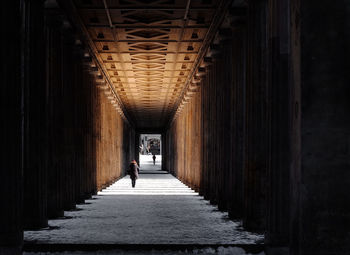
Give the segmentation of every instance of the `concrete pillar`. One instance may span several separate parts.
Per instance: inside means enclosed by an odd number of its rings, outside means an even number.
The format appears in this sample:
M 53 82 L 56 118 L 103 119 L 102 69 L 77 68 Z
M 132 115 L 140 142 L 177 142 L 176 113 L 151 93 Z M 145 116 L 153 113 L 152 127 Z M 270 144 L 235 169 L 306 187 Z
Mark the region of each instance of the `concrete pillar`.
M 23 62 L 24 109 L 24 211 L 23 215 L 24 219 L 24 227 L 28 229 L 35 229 L 47 226 L 47 172 L 47 133 L 46 116 L 45 112 L 46 108 L 45 63 L 44 38 L 44 10 L 43 1 L 31 1 L 27 0 L 23 2 L 24 41 Z
M 1 146 L 0 163 L 0 178 L 1 182 L 0 189 L 1 194 L 0 199 L 1 208 L 0 213 L 0 254 L 21 254 L 21 247 L 23 238 L 22 223 L 22 186 L 23 182 L 22 169 L 22 145 L 23 133 L 22 126 L 23 122 L 22 115 L 22 102 L 21 69 L 21 23 L 20 1 L 16 0 L 14 1 L 6 1 L 2 3 L 2 7 L 0 11 L 0 21 L 1 30 L 4 36 L 2 39 L 1 55 L 3 59 L 0 66 L 1 81 L 0 92 L 0 113 L 2 120 L 0 127 Z

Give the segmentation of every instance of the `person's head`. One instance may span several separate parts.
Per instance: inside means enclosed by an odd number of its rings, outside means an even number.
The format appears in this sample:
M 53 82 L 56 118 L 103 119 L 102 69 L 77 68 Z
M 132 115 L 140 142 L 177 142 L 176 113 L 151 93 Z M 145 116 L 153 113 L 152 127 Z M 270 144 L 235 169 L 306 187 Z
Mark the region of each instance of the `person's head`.
M 133 159 L 131 162 L 131 163 L 136 164 L 137 164 L 136 160 Z

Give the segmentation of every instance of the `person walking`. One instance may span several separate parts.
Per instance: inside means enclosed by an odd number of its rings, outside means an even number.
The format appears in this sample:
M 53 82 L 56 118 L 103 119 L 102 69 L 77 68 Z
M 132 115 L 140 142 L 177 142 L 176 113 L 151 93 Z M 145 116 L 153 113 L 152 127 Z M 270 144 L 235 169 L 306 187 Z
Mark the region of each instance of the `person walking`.
M 139 175 L 139 167 L 136 161 L 137 160 L 132 160 L 129 166 L 129 173 L 132 184 L 132 187 L 135 188 L 136 183 L 136 179 L 138 179 Z
M 153 162 L 155 166 L 156 157 L 153 153 L 153 158 L 152 156 L 153 160 Z

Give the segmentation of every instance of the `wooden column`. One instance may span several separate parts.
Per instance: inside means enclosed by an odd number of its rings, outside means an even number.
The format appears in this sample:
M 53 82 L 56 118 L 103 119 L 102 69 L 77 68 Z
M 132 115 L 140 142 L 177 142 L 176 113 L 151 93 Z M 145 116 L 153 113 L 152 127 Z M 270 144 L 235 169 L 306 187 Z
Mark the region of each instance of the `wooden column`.
M 96 174 L 97 168 L 96 139 L 97 136 L 95 128 L 95 123 L 98 119 L 94 110 L 95 99 L 96 101 L 95 95 L 98 89 L 92 79 L 91 75 L 88 74 L 87 70 L 83 69 L 82 76 L 82 80 L 83 88 L 81 89 L 88 91 L 87 99 L 89 103 L 87 105 L 87 115 L 86 124 L 88 128 L 88 133 L 83 142 L 86 149 L 84 155 L 85 161 L 86 159 L 87 168 L 82 170 L 84 186 L 84 191 L 83 189 L 85 199 L 89 198 L 93 195 L 97 194 L 97 178 Z
M 48 211 L 48 217 L 51 218 L 61 217 L 64 215 L 63 204 L 63 189 L 64 177 L 62 173 L 63 158 L 62 157 L 63 151 L 62 146 L 62 142 L 63 105 L 61 79 L 62 66 L 61 59 L 62 46 L 61 41 L 62 16 L 52 11 L 47 11 L 46 16 L 46 52 L 47 56 L 46 61 L 46 82 L 48 99 L 47 114 L 48 136 L 49 137 L 48 144 L 48 197 L 47 201 Z
M 266 0 L 250 0 L 248 9 L 247 60 L 247 78 L 246 101 L 246 120 L 245 151 L 244 188 L 244 217 L 243 221 L 244 225 L 247 229 L 259 231 L 264 230 L 265 224 L 265 212 L 266 208 L 265 204 L 266 176 L 269 149 L 268 146 L 268 111 L 266 99 L 267 93 L 266 71 L 267 63 L 266 55 L 267 51 L 266 38 Z
M 245 101 L 246 79 L 246 24 L 235 24 L 232 29 L 232 36 L 231 53 L 230 57 L 232 69 L 232 82 L 231 97 L 232 104 L 230 112 L 230 126 L 231 138 L 230 142 L 233 146 L 231 148 L 229 186 L 230 187 L 229 194 L 229 200 L 228 211 L 231 218 L 239 219 L 243 217 L 243 179 L 244 163 L 245 117 Z
M 162 167 L 162 170 L 167 171 L 167 166 L 166 168 L 168 154 L 167 153 L 166 151 L 167 145 L 166 133 L 164 131 L 161 135 L 161 151 L 162 159 L 161 163 Z
M 201 96 L 202 96 L 201 100 L 202 110 L 201 114 L 202 118 L 202 163 L 201 184 L 200 193 L 205 199 L 209 199 L 209 188 L 210 184 L 209 179 L 209 169 L 210 171 L 209 162 L 209 148 L 210 144 L 209 125 L 209 118 L 210 120 L 209 111 L 209 83 L 211 75 L 213 74 L 209 71 L 213 68 L 210 65 L 207 69 L 207 75 L 203 80 L 201 84 Z
M 138 163 L 139 166 L 140 164 L 139 154 L 140 150 L 139 148 L 140 144 L 140 133 L 136 133 L 135 136 L 135 159 Z
M 2 40 L 1 55 L 3 59 L 0 70 L 2 82 L 0 88 L 0 112 L 2 120 L 0 127 L 1 144 L 0 169 L 0 178 L 1 182 L 0 189 L 1 194 L 0 201 L 1 206 L 0 215 L 0 254 L 21 254 L 21 247 L 23 238 L 22 223 L 22 186 L 23 182 L 22 173 L 22 145 L 23 133 L 22 126 L 23 122 L 22 115 L 22 105 L 21 103 L 23 94 L 21 83 L 21 24 L 20 1 L 6 1 L 2 3 L 2 7 L 0 11 L 1 27 L 1 31 L 5 35 Z
M 292 34 L 294 97 L 294 109 L 293 126 L 297 130 L 292 132 L 295 138 L 293 142 L 293 163 L 291 189 L 292 193 L 291 220 L 291 254 L 323 254 L 348 254 L 350 249 L 349 232 L 350 219 L 349 194 L 350 177 L 349 144 L 350 117 L 349 112 L 350 107 L 349 66 L 350 23 L 349 18 L 349 3 L 345 1 L 328 2 L 308 1 L 292 1 Z M 327 9 L 327 15 L 323 14 Z
M 89 162 L 93 156 L 89 152 L 88 140 L 92 138 L 88 135 L 91 133 L 90 129 L 92 119 L 89 113 L 91 106 L 91 99 L 92 87 L 90 83 L 86 84 L 84 77 L 84 67 L 82 62 L 83 54 L 83 49 L 81 45 L 74 44 L 73 48 L 73 75 L 71 83 L 71 89 L 75 96 L 73 98 L 71 109 L 73 116 L 72 132 L 73 136 L 72 139 L 74 151 L 73 152 L 74 157 L 75 179 L 74 188 L 75 186 L 75 201 L 77 204 L 84 203 L 86 198 L 91 197 L 86 194 L 87 187 L 91 181 L 89 177 L 90 166 Z
M 286 252 L 289 244 L 289 219 L 290 203 L 289 199 L 290 181 L 290 157 L 291 149 L 290 145 L 291 139 L 290 135 L 291 131 L 290 124 L 294 109 L 292 105 L 291 98 L 290 61 L 290 13 L 289 0 L 284 0 L 280 1 L 270 0 L 268 4 L 268 21 L 269 65 L 269 77 L 268 75 L 269 91 L 266 98 L 269 104 L 267 111 L 270 119 L 270 144 L 271 152 L 269 165 L 267 175 L 267 215 L 265 240 L 271 253 L 272 249 L 281 253 Z
M 62 96 L 64 101 L 62 102 L 63 112 L 63 140 L 62 140 L 64 151 L 64 165 L 62 169 L 64 176 L 64 190 L 63 188 L 64 196 L 63 206 L 65 210 L 71 210 L 76 208 L 75 197 L 75 173 L 76 169 L 74 165 L 75 156 L 74 131 L 74 117 L 75 93 L 73 84 L 74 82 L 74 69 L 73 46 L 74 44 L 73 35 L 70 27 L 63 23 L 62 34 L 62 50 L 61 54 L 62 60 L 61 74 L 62 80 Z
M 44 35 L 44 10 L 43 1 L 32 1 L 26 0 L 23 4 L 24 38 L 23 67 L 24 101 L 24 211 L 23 215 L 24 219 L 24 227 L 28 229 L 34 229 L 46 227 L 48 223 L 47 216 L 47 144 L 46 107 L 45 65 L 44 58 L 45 58 Z

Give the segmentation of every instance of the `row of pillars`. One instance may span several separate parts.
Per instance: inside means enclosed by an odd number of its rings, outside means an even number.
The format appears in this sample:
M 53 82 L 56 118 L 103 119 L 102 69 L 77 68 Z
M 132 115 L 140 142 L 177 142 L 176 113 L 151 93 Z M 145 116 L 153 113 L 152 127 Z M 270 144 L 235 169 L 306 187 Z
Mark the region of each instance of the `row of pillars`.
M 3 122 L 0 128 L 1 140 L 0 203 L 3 207 L 0 211 L 0 253 L 16 254 L 20 253 L 23 240 L 23 230 L 48 227 L 48 219 L 63 217 L 66 210 L 76 210 L 76 204 L 83 203 L 98 191 L 124 175 L 128 163 L 134 152 L 133 145 L 136 134 L 118 113 L 103 91 L 98 88 L 94 77 L 84 62 L 84 51 L 81 44 L 77 44 L 75 27 L 70 25 L 61 9 L 57 6 L 45 9 L 43 1 L 18 0 L 4 2 L 1 9 L 1 29 L 7 35 L 3 39 L 1 73 L 2 80 L 1 93 L 1 114 Z
M 203 58 L 205 74 L 194 78 L 200 80 L 196 93 L 189 100 L 185 98 L 166 134 L 165 168 L 196 190 L 213 204 L 217 204 L 219 209 L 228 211 L 231 218 L 241 219 L 246 229 L 264 233 L 268 254 L 345 254 L 349 248 L 348 225 L 342 225 L 350 220 L 349 193 L 345 189 L 349 183 L 349 153 L 348 146 L 350 119 L 346 113 L 350 108 L 347 63 L 349 39 L 348 27 L 349 5 L 344 3 L 321 3 L 317 1 L 275 0 L 250 0 L 245 4 L 229 10 L 221 28 L 209 49 L 210 57 Z

